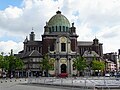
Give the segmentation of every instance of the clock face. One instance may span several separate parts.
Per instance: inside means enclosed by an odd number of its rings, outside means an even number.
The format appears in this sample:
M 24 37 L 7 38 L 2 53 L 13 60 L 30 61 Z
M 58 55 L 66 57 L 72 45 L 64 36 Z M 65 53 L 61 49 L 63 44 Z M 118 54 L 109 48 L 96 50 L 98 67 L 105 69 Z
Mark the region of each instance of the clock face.
M 61 37 L 61 41 L 64 42 L 65 42 L 65 37 Z

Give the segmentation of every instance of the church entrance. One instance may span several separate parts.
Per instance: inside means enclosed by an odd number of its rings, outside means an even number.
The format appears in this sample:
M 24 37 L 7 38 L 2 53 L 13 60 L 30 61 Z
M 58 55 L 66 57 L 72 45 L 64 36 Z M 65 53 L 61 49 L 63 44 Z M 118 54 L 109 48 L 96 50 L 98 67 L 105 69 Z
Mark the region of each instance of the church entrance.
M 61 73 L 66 73 L 66 64 L 62 64 L 61 67 Z

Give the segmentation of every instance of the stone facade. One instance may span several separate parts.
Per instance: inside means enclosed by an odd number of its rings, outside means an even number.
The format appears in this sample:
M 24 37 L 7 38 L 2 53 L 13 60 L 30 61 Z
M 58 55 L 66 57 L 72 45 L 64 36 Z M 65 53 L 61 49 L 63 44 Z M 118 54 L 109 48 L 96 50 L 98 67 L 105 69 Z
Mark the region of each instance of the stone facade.
M 25 42 L 24 40 L 23 44 L 24 42 L 24 47 L 23 51 L 20 51 L 17 56 L 19 56 L 25 62 L 26 60 L 26 65 L 25 69 L 27 70 L 29 69 L 33 70 L 33 72 L 37 71 L 39 73 L 38 71 L 41 71 L 41 69 L 40 67 L 35 69 L 36 68 L 30 67 L 29 66 L 29 60 L 33 60 L 31 62 L 32 64 L 34 60 L 32 59 L 37 59 L 36 65 L 40 62 L 45 54 L 47 54 L 50 56 L 50 60 L 53 59 L 56 61 L 52 63 L 54 67 L 52 71 L 51 69 L 49 72 L 51 74 L 57 75 L 56 76 L 62 73 L 66 73 L 70 76 L 77 73 L 77 71 L 73 69 L 73 61 L 77 55 L 83 56 L 84 52 L 87 51 L 93 51 L 98 54 L 100 59 L 101 57 L 102 59 L 103 55 L 102 43 L 99 43 L 99 41 L 96 37 L 93 41 L 77 41 L 78 36 L 76 33 L 76 28 L 73 22 L 70 26 L 69 20 L 63 15 L 62 15 L 60 11 L 57 11 L 56 15 L 55 15 L 48 21 L 44 27 L 44 33 L 42 36 L 42 41 L 37 41 L 35 40 L 35 36 L 34 32 L 31 32 L 29 40 L 26 36 Z M 34 51 L 34 55 L 33 53 L 32 51 Z

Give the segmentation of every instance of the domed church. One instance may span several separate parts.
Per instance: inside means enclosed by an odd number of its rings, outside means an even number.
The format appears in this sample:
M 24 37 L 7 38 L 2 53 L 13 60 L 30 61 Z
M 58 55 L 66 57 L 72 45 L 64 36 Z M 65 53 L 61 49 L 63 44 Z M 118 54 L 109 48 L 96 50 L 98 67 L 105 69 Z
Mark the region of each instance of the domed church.
M 17 54 L 16 56 L 20 57 L 23 61 L 25 63 L 24 70 L 19 72 L 20 75 L 24 75 L 24 77 L 29 69 L 32 75 L 39 74 L 43 73 L 41 66 L 40 68 L 40 63 L 42 59 L 43 61 L 43 56 L 47 54 L 49 57 L 50 61 L 52 64 L 53 68 L 49 70 L 49 74 L 57 76 L 63 73 L 67 73 L 70 76 L 77 74 L 77 70 L 73 67 L 73 60 L 75 60 L 75 57 L 79 55 L 82 56 L 83 56 L 89 60 L 90 60 L 90 58 L 95 56 L 96 54 L 96 57 L 101 58 L 103 57 L 103 50 L 102 43 L 99 43 L 99 40 L 96 38 L 92 40 L 94 41 L 77 41 L 78 36 L 76 33 L 76 28 L 74 25 L 74 23 L 70 23 L 68 19 L 60 12 L 62 11 L 57 11 L 55 15 L 52 17 L 50 19 L 46 24 L 44 27 L 44 32 L 42 36 L 42 40 L 40 41 L 36 41 L 35 38 L 35 33 L 32 31 L 29 36 L 29 38 L 26 37 L 26 38 L 23 43 L 24 43 L 24 49 Z

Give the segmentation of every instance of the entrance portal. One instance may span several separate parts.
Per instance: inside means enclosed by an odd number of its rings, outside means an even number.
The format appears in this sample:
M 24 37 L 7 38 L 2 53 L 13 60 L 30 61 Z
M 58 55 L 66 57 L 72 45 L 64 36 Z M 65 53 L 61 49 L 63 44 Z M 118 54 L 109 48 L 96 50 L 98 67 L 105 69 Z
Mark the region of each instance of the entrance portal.
M 61 73 L 66 73 L 66 64 L 62 64 L 61 67 Z

